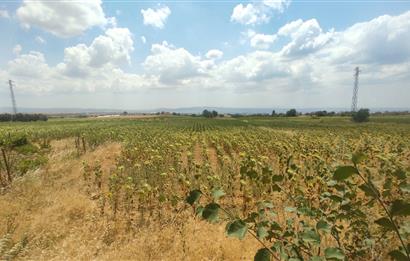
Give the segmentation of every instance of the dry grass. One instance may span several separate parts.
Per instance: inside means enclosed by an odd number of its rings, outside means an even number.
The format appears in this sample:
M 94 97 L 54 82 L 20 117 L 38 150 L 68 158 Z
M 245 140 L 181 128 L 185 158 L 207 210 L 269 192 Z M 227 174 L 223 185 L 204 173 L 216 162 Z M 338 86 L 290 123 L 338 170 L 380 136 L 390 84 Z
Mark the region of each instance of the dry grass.
M 19 259 L 24 260 L 251 260 L 259 245 L 253 238 L 248 237 L 241 241 L 234 239 L 227 239 L 224 233 L 224 225 L 210 225 L 203 221 L 195 220 L 189 211 L 184 212 L 178 222 L 167 223 L 151 220 L 131 229 L 119 218 L 115 221 L 105 216 L 100 216 L 96 200 L 92 200 L 86 189 L 86 185 L 82 177 L 82 161 L 100 161 L 104 173 L 108 173 L 115 166 L 116 158 L 120 153 L 121 145 L 117 143 L 106 144 L 99 147 L 95 150 L 79 157 L 75 156 L 74 140 L 68 139 L 53 142 L 48 164 L 35 172 L 29 173 L 21 179 L 17 180 L 6 194 L 0 196 L 0 236 L 5 234 L 10 220 L 16 225 L 12 238 L 16 243 L 26 235 L 29 241 L 25 251 L 19 255 Z

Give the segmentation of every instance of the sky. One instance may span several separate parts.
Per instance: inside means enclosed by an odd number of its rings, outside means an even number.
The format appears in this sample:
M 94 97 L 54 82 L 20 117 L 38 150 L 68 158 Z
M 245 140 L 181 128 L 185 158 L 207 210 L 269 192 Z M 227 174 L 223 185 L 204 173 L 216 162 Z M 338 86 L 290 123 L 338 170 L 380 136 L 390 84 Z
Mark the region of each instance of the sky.
M 19 107 L 44 108 L 91 108 L 136 109 L 173 108 L 199 106 L 272 108 L 350 108 L 355 67 L 360 67 L 358 107 L 377 108 L 410 108 L 410 1 L 289 0 L 233 1 L 228 0 L 164 1 L 111 0 L 107 1 L 94 0 L 80 1 L 30 0 L 16 1 L 0 0 L 0 107 L 11 107 L 7 80 L 12 79 L 17 103 Z

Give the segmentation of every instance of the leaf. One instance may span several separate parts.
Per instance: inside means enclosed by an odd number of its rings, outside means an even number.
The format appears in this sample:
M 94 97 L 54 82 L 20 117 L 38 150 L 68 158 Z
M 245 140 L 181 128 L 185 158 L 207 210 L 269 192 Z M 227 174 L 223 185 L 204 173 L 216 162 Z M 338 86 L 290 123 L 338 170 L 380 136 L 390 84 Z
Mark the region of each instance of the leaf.
M 320 235 L 314 230 L 306 230 L 308 231 L 304 231 L 301 235 L 302 239 L 307 242 L 315 244 L 320 244 Z
M 406 179 L 406 172 L 402 171 L 404 170 L 399 169 L 394 172 L 393 173 L 394 176 L 401 180 Z
M 200 206 L 196 208 L 195 214 L 198 216 L 202 216 L 202 215 L 204 208 L 203 206 Z
M 410 193 L 410 184 L 403 182 L 399 185 L 401 191 L 405 192 L 406 193 Z
M 338 167 L 334 173 L 333 178 L 335 180 L 339 181 L 344 180 L 348 178 L 354 174 L 358 173 L 356 168 L 352 166 L 340 166 L 342 167 Z
M 361 161 L 365 159 L 365 155 L 361 152 L 356 152 L 358 153 L 354 153 L 352 156 L 352 162 L 356 165 L 360 163 Z
M 378 196 L 374 190 L 369 186 L 367 184 L 363 184 L 358 187 L 365 193 L 366 197 L 367 196 L 376 198 Z
M 267 248 L 261 248 L 263 249 L 259 249 L 254 257 L 254 261 L 268 261 L 272 260 L 269 258 L 271 258 L 271 254 Z
M 202 193 L 200 190 L 192 190 L 189 194 L 186 199 L 186 202 L 191 205 L 194 205 L 199 199 Z
M 317 222 L 316 227 L 317 230 L 327 232 L 325 233 L 329 233 L 331 230 L 329 225 L 326 221 L 322 220 L 321 220 Z
M 410 215 L 410 204 L 401 200 L 395 200 L 392 204 L 390 210 L 392 216 L 406 216 Z
M 202 212 L 202 217 L 208 221 L 211 222 L 216 222 L 218 219 L 218 215 L 220 207 L 217 203 L 211 203 L 207 205 L 206 205 Z
M 383 217 L 375 221 L 375 223 L 389 230 L 394 230 L 395 228 L 394 224 L 386 217 Z
M 269 235 L 267 231 L 266 227 L 260 224 L 258 224 L 257 229 L 257 235 L 259 239 L 263 239 L 267 237 Z
M 212 194 L 212 196 L 215 201 L 218 200 L 218 199 L 226 194 L 222 189 L 217 189 L 213 190 L 211 194 Z
M 284 178 L 284 176 L 282 175 L 273 175 L 272 178 L 272 182 L 281 182 Z
M 401 261 L 408 261 L 408 260 L 405 254 L 398 250 L 394 250 L 388 253 L 390 257 L 391 256 L 394 260 Z
M 227 224 L 226 228 L 226 232 L 228 236 L 235 237 L 241 239 L 242 239 L 245 237 L 247 230 L 247 224 L 243 221 L 239 219 L 236 220 Z
M 325 255 L 326 259 L 335 260 L 344 260 L 345 258 L 345 256 L 343 252 L 338 248 L 334 248 L 330 247 L 325 249 Z

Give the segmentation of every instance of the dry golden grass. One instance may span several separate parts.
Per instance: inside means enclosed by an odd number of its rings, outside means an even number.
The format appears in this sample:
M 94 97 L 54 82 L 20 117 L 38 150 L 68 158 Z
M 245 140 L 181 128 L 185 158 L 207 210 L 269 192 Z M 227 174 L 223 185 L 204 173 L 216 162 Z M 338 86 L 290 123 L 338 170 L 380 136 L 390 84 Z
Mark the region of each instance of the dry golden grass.
M 48 164 L 14 182 L 12 188 L 0 197 L 0 236 L 6 234 L 7 225 L 11 220 L 15 227 L 12 237 L 15 243 L 26 235 L 29 241 L 24 251 L 19 255 L 18 259 L 23 260 L 250 260 L 259 247 L 258 243 L 252 238 L 248 236 L 242 241 L 226 237 L 224 233 L 224 225 L 212 225 L 194 218 L 192 214 L 187 211 L 181 213 L 182 217 L 175 222 L 161 222 L 156 219 L 149 220 L 131 229 L 126 225 L 121 216 L 115 220 L 99 214 L 98 201 L 92 199 L 87 191 L 87 187 L 82 177 L 82 161 L 100 161 L 104 173 L 108 173 L 115 166 L 116 158 L 120 153 L 121 145 L 117 143 L 106 144 L 77 158 L 73 139 L 53 141 Z

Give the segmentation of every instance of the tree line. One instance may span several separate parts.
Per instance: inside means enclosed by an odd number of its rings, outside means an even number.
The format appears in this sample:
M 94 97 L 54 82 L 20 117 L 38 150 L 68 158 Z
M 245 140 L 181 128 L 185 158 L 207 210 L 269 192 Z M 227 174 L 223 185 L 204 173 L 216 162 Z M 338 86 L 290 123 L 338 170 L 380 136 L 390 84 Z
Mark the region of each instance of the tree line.
M 21 122 L 40 121 L 46 121 L 48 120 L 48 116 L 43 114 L 33 114 L 21 113 L 13 114 L 3 113 L 5 114 L 0 114 L 0 122 L 7 122 L 12 121 Z

